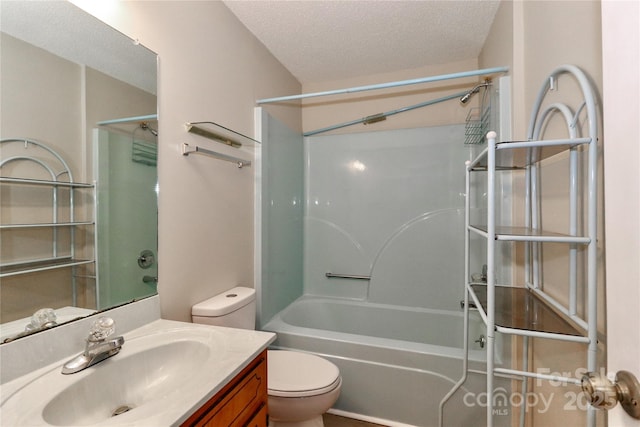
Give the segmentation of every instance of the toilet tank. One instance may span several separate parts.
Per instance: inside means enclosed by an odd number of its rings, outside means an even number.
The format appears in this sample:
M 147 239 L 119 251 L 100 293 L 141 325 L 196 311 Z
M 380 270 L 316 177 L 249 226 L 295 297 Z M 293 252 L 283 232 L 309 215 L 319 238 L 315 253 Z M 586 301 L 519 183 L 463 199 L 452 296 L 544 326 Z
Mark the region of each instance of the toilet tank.
M 195 323 L 229 327 L 247 329 L 255 329 L 255 318 L 256 314 L 255 295 L 255 290 L 251 288 L 241 287 L 236 287 L 196 304 L 192 308 L 192 322 Z

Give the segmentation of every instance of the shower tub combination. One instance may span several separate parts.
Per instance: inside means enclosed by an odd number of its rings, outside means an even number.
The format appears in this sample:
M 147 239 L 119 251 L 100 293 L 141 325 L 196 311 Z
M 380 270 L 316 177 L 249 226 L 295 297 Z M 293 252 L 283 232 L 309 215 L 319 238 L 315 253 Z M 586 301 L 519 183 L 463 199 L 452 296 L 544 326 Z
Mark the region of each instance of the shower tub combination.
M 436 426 L 438 422 L 438 407 L 442 398 L 461 375 L 463 323 L 462 312 L 405 307 L 334 298 L 307 296 L 298 299 L 266 324 L 262 329 L 276 332 L 278 336 L 275 346 L 282 349 L 295 349 L 314 353 L 329 359 L 339 367 L 343 380 L 342 394 L 331 412 L 382 424 L 398 425 Z M 482 395 L 486 383 L 483 373 L 472 374 L 465 385 L 446 406 L 444 413 L 447 426 L 469 426 L 485 416 Z M 485 362 L 485 352 L 483 348 L 483 324 L 478 314 L 470 319 L 469 330 L 470 368 L 481 370 Z M 504 425 L 510 425 L 510 416 L 504 416 Z M 498 387 L 510 387 L 506 381 Z M 506 361 L 503 351 L 497 351 Z
M 458 303 L 463 296 L 464 222 L 464 162 L 485 148 L 475 141 L 467 141 L 471 131 L 483 132 L 485 122 L 403 129 L 314 136 L 319 133 L 355 124 L 350 122 L 298 135 L 259 108 L 257 134 L 262 143 L 256 162 L 261 177 L 261 196 L 255 200 L 258 207 L 256 286 L 259 300 L 258 317 L 260 328 L 277 333 L 275 347 L 315 353 L 338 365 L 343 379 L 342 393 L 331 412 L 385 425 L 404 426 L 438 426 L 440 402 L 462 375 L 463 367 L 463 313 Z M 444 426 L 474 426 L 486 417 L 486 356 L 483 338 L 484 324 L 476 312 L 469 322 L 469 378 L 443 408 Z M 494 98 L 509 92 L 501 86 L 499 93 L 486 81 L 468 91 L 380 115 L 380 120 L 399 112 L 453 99 L 464 101 L 482 89 L 481 120 L 497 120 L 490 107 Z M 508 341 L 503 346 L 498 336 L 497 363 L 503 366 L 510 361 Z M 495 425 L 511 425 L 511 408 L 504 408 Z M 473 273 L 480 271 L 485 260 L 481 253 L 472 263 Z M 495 382 L 507 394 L 511 387 L 510 379 Z M 479 70 L 466 76 L 488 74 L 505 70 Z

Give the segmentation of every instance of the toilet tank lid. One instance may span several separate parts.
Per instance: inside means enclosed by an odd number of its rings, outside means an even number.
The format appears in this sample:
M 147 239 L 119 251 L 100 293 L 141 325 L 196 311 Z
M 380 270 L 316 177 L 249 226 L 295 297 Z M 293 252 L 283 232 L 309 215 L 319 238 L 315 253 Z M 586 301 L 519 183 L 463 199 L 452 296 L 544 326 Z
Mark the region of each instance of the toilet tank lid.
M 192 316 L 202 316 L 215 317 L 225 315 L 237 310 L 254 301 L 255 297 L 255 289 L 244 287 L 236 287 L 231 289 L 197 304 L 192 307 Z

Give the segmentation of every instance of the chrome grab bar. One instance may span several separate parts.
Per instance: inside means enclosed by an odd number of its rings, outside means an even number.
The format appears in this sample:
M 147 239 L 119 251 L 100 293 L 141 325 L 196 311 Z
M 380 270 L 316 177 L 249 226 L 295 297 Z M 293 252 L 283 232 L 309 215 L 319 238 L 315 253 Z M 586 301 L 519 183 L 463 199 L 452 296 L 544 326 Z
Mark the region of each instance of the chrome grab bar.
M 328 278 L 341 278 L 359 280 L 371 280 L 371 276 L 360 275 L 342 274 L 328 272 L 324 275 Z

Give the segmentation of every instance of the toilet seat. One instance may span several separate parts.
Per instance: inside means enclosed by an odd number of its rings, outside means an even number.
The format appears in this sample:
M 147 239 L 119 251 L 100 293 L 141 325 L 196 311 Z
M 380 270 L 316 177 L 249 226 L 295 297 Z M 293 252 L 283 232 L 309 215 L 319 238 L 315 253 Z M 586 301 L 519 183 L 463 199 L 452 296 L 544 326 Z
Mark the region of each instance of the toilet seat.
M 306 397 L 324 394 L 333 390 L 341 384 L 339 369 L 332 363 L 320 357 L 311 354 L 282 350 L 268 350 L 268 394 L 272 396 L 285 397 Z

